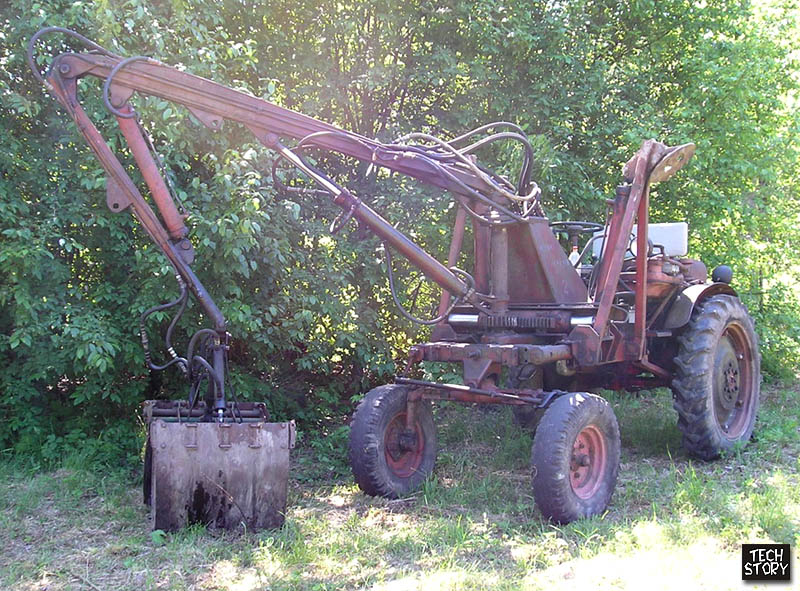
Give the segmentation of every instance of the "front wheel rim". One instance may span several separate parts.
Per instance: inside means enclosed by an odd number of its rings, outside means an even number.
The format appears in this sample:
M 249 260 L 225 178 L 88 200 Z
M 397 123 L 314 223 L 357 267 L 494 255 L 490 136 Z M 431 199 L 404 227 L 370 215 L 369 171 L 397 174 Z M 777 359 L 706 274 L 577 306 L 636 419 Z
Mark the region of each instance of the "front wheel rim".
M 569 471 L 570 483 L 572 490 L 576 496 L 584 500 L 588 500 L 596 494 L 602 485 L 608 459 L 608 453 L 605 438 L 599 429 L 593 425 L 589 425 L 581 430 L 574 441 L 570 460 Z
M 418 420 L 414 424 L 414 428 L 412 432 L 414 441 L 413 445 L 404 445 L 403 435 L 406 430 L 406 412 L 396 414 L 389 423 L 384 433 L 384 454 L 387 465 L 393 474 L 401 478 L 409 478 L 418 471 L 423 461 L 425 445 L 425 437 Z

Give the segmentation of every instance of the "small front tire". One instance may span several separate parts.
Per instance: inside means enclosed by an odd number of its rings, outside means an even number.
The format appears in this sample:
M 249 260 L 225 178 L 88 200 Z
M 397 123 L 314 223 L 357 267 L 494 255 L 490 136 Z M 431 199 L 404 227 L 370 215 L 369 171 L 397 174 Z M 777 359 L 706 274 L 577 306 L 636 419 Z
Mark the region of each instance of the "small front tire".
M 561 524 L 602 513 L 607 507 L 615 487 L 619 467 L 620 439 L 618 423 L 610 405 L 601 397 L 587 393 L 574 392 L 559 396 L 547 408 L 536 431 L 532 447 L 533 494 L 537 505 L 543 516 Z
M 362 491 L 370 495 L 397 498 L 416 490 L 433 471 L 437 449 L 436 431 L 430 406 L 427 401 L 416 402 L 414 427 L 410 432 L 406 430 L 407 397 L 410 389 L 403 385 L 390 384 L 378 387 L 368 392 L 355 411 L 351 424 L 349 447 L 349 459 L 356 482 Z

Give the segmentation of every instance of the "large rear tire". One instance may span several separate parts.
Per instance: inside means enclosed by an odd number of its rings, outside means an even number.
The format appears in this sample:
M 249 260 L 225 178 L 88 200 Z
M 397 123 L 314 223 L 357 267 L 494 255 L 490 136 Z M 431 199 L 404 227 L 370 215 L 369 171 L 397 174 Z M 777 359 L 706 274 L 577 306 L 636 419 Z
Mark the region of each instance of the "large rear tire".
M 759 403 L 760 389 L 760 357 L 754 325 L 745 307 L 737 297 L 730 295 L 717 295 L 709 298 L 696 307 L 686 331 L 678 338 L 678 353 L 675 359 L 675 376 L 672 383 L 674 406 L 679 416 L 678 426 L 683 435 L 683 445 L 689 454 L 699 459 L 710 460 L 747 442 L 753 433 Z
M 576 392 L 562 395 L 552 402 L 546 410 L 534 437 L 532 451 L 533 494 L 538 508 L 545 517 L 559 523 L 565 523 L 602 513 L 607 507 L 615 487 L 619 467 L 620 439 L 618 423 L 610 405 L 602 398 L 593 394 Z
M 414 430 L 406 432 L 406 422 L 408 387 L 394 384 L 378 387 L 368 392 L 355 411 L 351 424 L 349 451 L 350 464 L 356 481 L 361 490 L 370 495 L 397 498 L 416 490 L 433 471 L 437 450 L 436 431 L 430 406 L 427 401 L 418 401 L 415 413 Z

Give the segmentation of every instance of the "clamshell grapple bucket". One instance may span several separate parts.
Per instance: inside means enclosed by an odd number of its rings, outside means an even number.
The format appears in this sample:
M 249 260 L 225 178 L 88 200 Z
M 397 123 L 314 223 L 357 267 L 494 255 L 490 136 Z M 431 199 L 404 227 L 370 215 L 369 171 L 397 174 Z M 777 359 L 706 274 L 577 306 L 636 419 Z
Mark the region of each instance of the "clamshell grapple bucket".
M 145 403 L 144 413 L 148 429 L 148 437 L 145 467 L 144 495 L 151 508 L 152 529 L 174 531 L 193 523 L 202 523 L 210 528 L 253 530 L 279 527 L 284 523 L 286 505 L 290 450 L 295 444 L 295 422 L 270 423 L 263 403 L 249 403 L 229 404 L 223 421 L 204 422 L 207 417 L 205 404 L 200 402 L 191 410 L 187 401 L 149 401 Z

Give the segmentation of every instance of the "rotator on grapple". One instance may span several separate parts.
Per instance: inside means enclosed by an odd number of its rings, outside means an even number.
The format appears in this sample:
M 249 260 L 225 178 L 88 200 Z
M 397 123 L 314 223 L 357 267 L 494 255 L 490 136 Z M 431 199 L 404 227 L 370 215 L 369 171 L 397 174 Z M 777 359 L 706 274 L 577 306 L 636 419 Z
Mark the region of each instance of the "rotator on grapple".
M 330 228 L 335 233 L 353 217 L 385 244 L 391 291 L 398 306 L 391 269 L 391 251 L 398 252 L 443 290 L 436 319 L 417 319 L 400 306 L 405 317 L 433 326 L 432 341 L 412 346 L 404 375 L 367 393 L 352 419 L 349 454 L 356 483 L 368 494 L 396 497 L 414 490 L 432 473 L 436 456 L 436 434 L 430 400 L 512 405 L 516 419 L 535 430 L 532 450 L 533 494 L 543 515 L 562 523 L 604 511 L 613 492 L 619 464 L 619 429 L 611 406 L 587 389 L 671 387 L 687 452 L 708 460 L 750 439 L 759 398 L 760 360 L 752 321 L 730 285 L 730 274 L 718 269 L 710 283 L 703 263 L 687 258 L 687 224 L 648 224 L 650 185 L 671 178 L 694 154 L 694 144 L 671 147 L 648 139 L 625 167 L 605 224 L 548 221 L 543 212 L 538 185 L 530 180 L 532 149 L 523 131 L 513 123 L 494 123 L 447 141 L 420 132 L 383 144 L 141 56 L 123 59 L 73 32 L 54 27 L 38 31 L 29 44 L 29 64 L 74 120 L 108 174 L 108 206 L 115 212 L 130 208 L 176 270 L 181 295 L 158 310 L 177 307 L 180 315 L 191 292 L 214 324 L 191 337 L 186 356 L 178 356 L 170 342 L 177 316 L 167 331 L 168 364 L 147 363 L 155 371 L 176 364 L 191 382 L 188 400 L 146 404 L 149 431 L 146 485 L 156 528 L 171 529 L 193 520 L 223 527 L 269 527 L 283 522 L 289 449 L 293 444 L 294 423 L 268 423 L 264 405 L 237 403 L 226 385 L 227 335 L 224 318 L 190 268 L 194 255 L 182 218 L 129 102 L 136 91 L 183 105 L 210 130 L 219 131 L 224 120 L 237 122 L 307 177 L 343 211 Z M 335 151 L 448 190 L 458 204 L 447 266 L 430 256 L 360 199 L 310 163 L 304 155 L 308 149 Z M 117 120 L 159 213 L 150 207 L 79 104 L 76 81 L 88 75 L 104 79 L 104 103 Z M 518 142 L 523 148 L 523 164 L 516 184 L 478 164 L 474 153 L 497 140 Z M 55 31 L 69 36 L 89 51 L 57 55 L 42 78 L 33 55 L 37 39 Z M 415 379 L 417 365 L 424 360 L 461 364 L 463 384 L 439 383 Z M 455 268 L 470 220 L 472 228 L 472 269 Z M 566 235 L 573 252 L 565 252 L 558 235 Z M 148 351 L 143 319 L 142 341 Z

